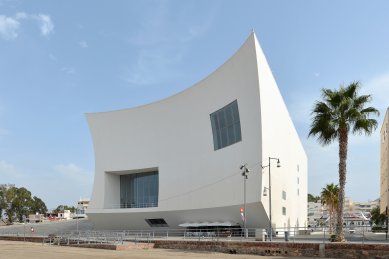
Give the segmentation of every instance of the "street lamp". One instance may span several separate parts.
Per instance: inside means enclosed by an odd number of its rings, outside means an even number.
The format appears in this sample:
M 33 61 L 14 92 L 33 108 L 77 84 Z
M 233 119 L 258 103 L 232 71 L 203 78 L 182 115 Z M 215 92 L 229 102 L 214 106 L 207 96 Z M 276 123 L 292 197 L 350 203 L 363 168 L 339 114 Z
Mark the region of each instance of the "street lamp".
M 271 160 L 277 160 L 277 168 L 281 167 L 280 160 L 279 158 L 275 158 L 269 157 L 269 161 L 268 165 L 263 166 L 263 165 L 261 166 L 262 168 L 263 169 L 267 167 L 269 168 L 269 186 L 268 188 L 264 187 L 264 191 L 263 196 L 267 196 L 266 190 L 270 191 L 269 192 L 269 235 L 269 240 L 272 241 L 272 218 L 271 201 L 272 203 L 271 196 Z
M 240 166 L 240 168 L 242 171 L 242 175 L 244 179 L 244 200 L 243 217 L 243 223 L 244 237 L 247 238 L 247 233 L 248 235 L 246 228 L 246 181 L 248 178 L 248 173 L 251 171 L 247 168 L 247 164 L 243 164 L 245 165 Z

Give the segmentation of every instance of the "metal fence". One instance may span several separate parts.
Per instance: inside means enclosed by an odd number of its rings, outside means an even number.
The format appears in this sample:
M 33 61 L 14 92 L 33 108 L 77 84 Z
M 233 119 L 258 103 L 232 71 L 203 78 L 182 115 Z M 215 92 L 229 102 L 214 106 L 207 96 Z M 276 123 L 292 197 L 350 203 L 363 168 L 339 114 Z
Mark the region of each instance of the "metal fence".
M 246 231 L 240 228 L 228 228 L 224 227 L 220 228 L 215 227 L 211 228 L 199 228 L 195 229 L 185 228 L 179 229 L 159 228 L 144 230 L 125 230 L 121 231 L 113 230 L 106 230 L 102 231 L 94 230 L 83 230 L 83 229 L 68 231 L 61 230 L 51 233 L 39 231 L 32 233 L 27 227 L 15 229 L 3 227 L 0 230 L 0 236 L 36 236 L 45 237 L 44 242 L 52 244 L 96 243 L 115 244 L 123 244 L 127 242 L 152 242 L 156 240 L 177 240 L 206 241 L 247 241 L 252 242 L 257 241 L 270 242 L 269 231 L 262 229 L 246 229 Z M 272 230 L 273 235 L 271 239 L 271 242 L 317 243 L 328 243 L 333 241 L 333 235 L 327 227 L 307 228 L 296 228 L 276 228 Z M 369 226 L 351 226 L 345 228 L 345 237 L 348 242 L 357 243 L 380 243 L 389 244 L 388 235 L 385 228 L 377 229 L 373 229 Z M 39 224 L 35 226 L 38 228 Z

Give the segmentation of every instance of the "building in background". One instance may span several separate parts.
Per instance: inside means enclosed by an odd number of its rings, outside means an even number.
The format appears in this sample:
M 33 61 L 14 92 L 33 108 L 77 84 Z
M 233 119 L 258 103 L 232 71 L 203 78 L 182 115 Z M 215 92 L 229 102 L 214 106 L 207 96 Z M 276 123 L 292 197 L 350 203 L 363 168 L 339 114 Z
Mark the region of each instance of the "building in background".
M 97 229 L 140 229 L 164 227 L 176 228 L 181 227 L 193 228 L 200 227 L 229 227 L 242 228 L 244 224 L 240 209 L 246 207 L 245 225 L 249 228 L 268 228 L 271 214 L 273 228 L 307 227 L 307 157 L 268 64 L 253 32 L 246 41 L 234 55 L 213 73 L 189 89 L 161 101 L 138 107 L 116 111 L 86 114 L 93 140 L 95 156 L 95 175 L 92 195 L 87 214 Z M 240 167 L 244 164 L 250 171 L 245 185 Z M 271 173 L 271 213 L 269 210 L 269 169 Z M 282 167 L 276 166 L 278 157 Z M 267 196 L 262 195 L 266 189 Z
M 388 181 L 389 173 L 389 141 L 388 137 L 389 125 L 389 107 L 386 112 L 384 120 L 381 128 L 380 135 L 380 155 L 381 155 L 380 159 L 381 167 L 380 165 L 381 170 L 380 175 L 380 209 L 381 213 L 385 213 L 385 211 L 388 205 L 389 197 L 389 179 Z
M 90 200 L 89 198 L 80 198 L 80 199 L 77 204 L 76 211 L 73 217 L 74 218 L 85 218 L 87 217 L 86 212 L 89 206 Z
M 348 226 L 355 225 L 353 226 L 370 225 L 371 210 L 379 205 L 379 199 L 374 200 L 365 202 L 353 202 L 350 197 L 345 197 L 344 207 L 343 214 L 344 219 L 344 223 Z M 322 204 L 320 200 L 317 202 L 308 202 L 308 223 L 309 227 L 318 227 L 322 225 L 328 224 L 329 214 L 327 206 Z

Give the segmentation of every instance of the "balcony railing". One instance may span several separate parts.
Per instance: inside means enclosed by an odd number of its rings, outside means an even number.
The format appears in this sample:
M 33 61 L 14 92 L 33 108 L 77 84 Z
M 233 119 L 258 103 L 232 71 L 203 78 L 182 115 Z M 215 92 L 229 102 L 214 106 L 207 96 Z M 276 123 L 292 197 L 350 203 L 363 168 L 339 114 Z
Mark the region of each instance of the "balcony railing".
M 126 203 L 114 204 L 109 208 L 115 209 L 119 209 L 136 208 L 145 208 L 158 207 L 158 202 L 153 202 L 149 203 Z

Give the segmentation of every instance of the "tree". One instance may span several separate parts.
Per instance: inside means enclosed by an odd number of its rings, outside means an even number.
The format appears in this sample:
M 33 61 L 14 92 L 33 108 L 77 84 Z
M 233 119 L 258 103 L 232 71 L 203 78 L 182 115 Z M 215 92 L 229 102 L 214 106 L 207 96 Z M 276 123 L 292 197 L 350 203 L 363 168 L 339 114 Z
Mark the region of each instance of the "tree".
M 327 184 L 326 187 L 322 188 L 321 195 L 321 202 L 322 204 L 327 206 L 329 213 L 330 234 L 331 233 L 333 233 L 333 229 L 335 224 L 335 219 L 337 214 L 336 211 L 338 205 L 338 201 L 339 189 L 338 185 L 331 183 L 332 184 Z
M 373 208 L 370 213 L 371 213 L 371 215 L 370 222 L 378 226 L 384 225 L 386 219 L 386 215 L 380 213 L 380 208 L 381 207 L 377 206 Z
M 323 101 L 317 101 L 314 105 L 312 113 L 313 116 L 309 134 L 308 136 L 316 136 L 319 142 L 323 145 L 327 145 L 337 140 L 339 147 L 339 162 L 338 166 L 339 182 L 339 191 L 337 213 L 338 214 L 336 228 L 336 241 L 345 241 L 344 234 L 342 210 L 343 212 L 345 192 L 347 159 L 348 149 L 348 141 L 349 133 L 371 135 L 376 128 L 378 124 L 375 119 L 369 117 L 373 115 L 379 115 L 379 111 L 373 107 L 365 107 L 372 99 L 371 95 L 357 95 L 360 88 L 360 82 L 353 82 L 345 87 L 341 85 L 339 90 L 322 89 L 322 95 Z
M 35 196 L 34 195 L 31 207 L 31 211 L 36 213 L 43 214 L 47 212 L 47 208 L 44 202 L 39 198 Z
M 36 212 L 44 214 L 47 211 L 45 203 L 39 198 L 35 196 L 32 199 L 30 191 L 23 187 L 19 188 L 15 187 L 8 188 L 1 188 L 0 193 L 0 206 L 4 212 L 8 219 L 10 223 L 17 221 L 22 222 L 24 217 L 26 217 L 30 214 L 35 214 Z
M 23 220 L 23 216 L 26 217 L 30 212 L 31 214 L 30 206 L 32 203 L 31 192 L 27 190 L 27 189 L 23 187 L 19 188 L 15 187 L 13 187 L 7 190 L 7 198 L 8 208 L 6 209 L 6 213 L 10 222 L 17 221 L 22 222 Z
M 318 202 L 320 200 L 320 196 L 315 196 L 311 194 L 308 194 L 308 202 Z
M 7 207 L 7 204 L 5 198 L 5 194 L 6 190 L 5 187 L 0 187 L 0 220 L 2 220 L 3 214 L 3 213 Z
M 63 210 L 70 210 L 71 213 L 74 213 L 76 210 L 77 209 L 73 206 L 71 207 L 67 205 L 58 205 L 56 209 L 52 211 L 56 213 L 63 212 L 65 211 Z

